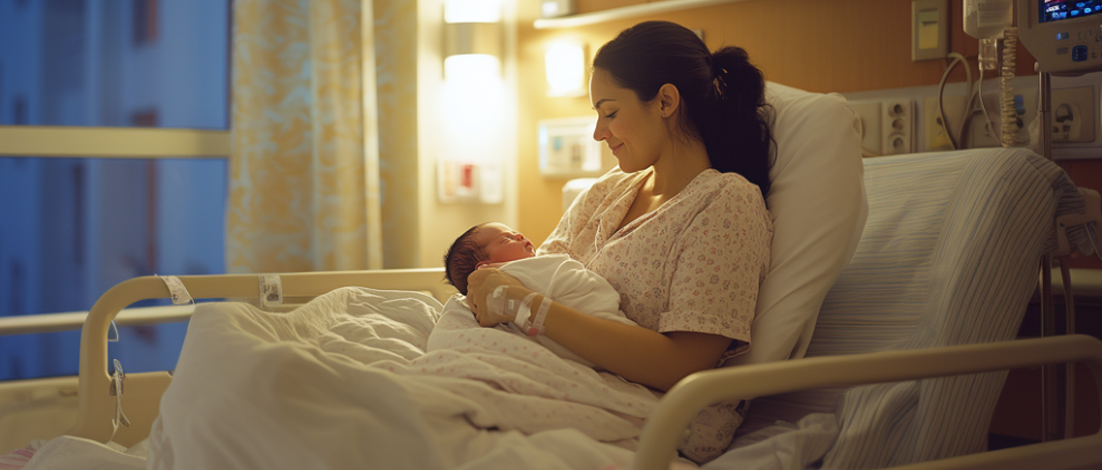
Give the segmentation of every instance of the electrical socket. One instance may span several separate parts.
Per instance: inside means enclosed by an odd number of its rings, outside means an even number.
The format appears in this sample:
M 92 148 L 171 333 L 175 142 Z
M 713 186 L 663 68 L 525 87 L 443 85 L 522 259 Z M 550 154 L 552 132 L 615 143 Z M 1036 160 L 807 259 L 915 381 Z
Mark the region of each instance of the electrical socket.
M 992 116 L 990 129 L 987 124 L 987 120 L 982 111 L 978 111 L 973 117 L 971 123 L 971 129 L 969 135 L 971 143 L 970 148 L 1002 147 L 1000 136 L 1000 123 L 999 116 L 996 111 L 993 115 L 988 107 L 988 113 Z
M 957 141 L 957 148 L 961 147 L 957 133 L 963 116 L 966 98 L 962 96 L 943 96 L 941 101 L 944 112 L 952 137 L 946 131 L 946 127 L 942 123 L 941 114 L 938 108 L 938 96 L 925 97 L 923 110 L 924 118 L 925 152 L 950 150 L 954 149 L 953 143 Z
M 848 105 L 854 110 L 859 119 L 862 141 L 862 151 L 865 156 L 876 156 L 902 154 L 913 152 L 914 116 L 915 108 L 913 99 L 907 98 L 890 98 L 886 99 L 850 101 Z
M 1051 108 L 1052 143 L 1085 143 L 1094 142 L 1095 138 L 1094 105 L 1094 89 L 1090 86 L 1051 90 Z
M 915 110 L 914 100 L 909 98 L 903 99 L 892 99 L 884 100 L 881 114 L 882 124 L 882 155 L 889 155 L 904 154 L 913 152 L 913 138 L 915 122 L 914 114 Z
M 1001 147 L 1001 132 L 1000 93 L 996 87 L 995 91 L 985 92 L 982 97 L 984 105 L 991 120 L 991 130 L 987 126 L 987 120 L 982 111 L 977 110 L 972 119 L 969 134 L 970 148 Z M 1036 115 L 1038 106 L 1036 88 L 1031 89 L 1016 90 L 1014 94 L 1020 98 L 1023 114 L 1018 115 L 1017 120 L 1019 127 L 1019 139 L 1024 139 L 1028 137 L 1028 128 Z

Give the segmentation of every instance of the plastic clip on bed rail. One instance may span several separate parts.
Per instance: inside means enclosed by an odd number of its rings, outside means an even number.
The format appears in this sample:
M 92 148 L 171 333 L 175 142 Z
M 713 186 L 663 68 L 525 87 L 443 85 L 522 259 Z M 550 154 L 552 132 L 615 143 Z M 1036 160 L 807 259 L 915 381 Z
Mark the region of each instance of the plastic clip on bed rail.
M 194 301 L 182 282 L 177 276 L 156 276 L 164 282 L 170 294 L 170 297 L 174 305 L 179 305 L 192 303 L 193 305 Z
M 1057 248 L 1052 256 L 1057 258 L 1070 255 L 1074 249 L 1071 245 L 1067 232 L 1072 227 L 1093 223 L 1096 231 L 1102 228 L 1102 198 L 1097 191 L 1085 188 L 1079 188 L 1086 201 L 1086 207 L 1084 213 L 1072 214 L 1061 216 L 1056 219 L 1057 225 Z M 1093 246 L 1093 237 L 1088 236 Z M 1097 247 L 1093 247 L 1097 251 Z
M 263 274 L 258 276 L 259 286 L 259 295 L 260 303 L 262 308 L 274 307 L 282 305 L 283 301 L 283 294 L 280 276 L 273 274 Z
M 118 359 L 113 359 L 114 371 L 111 376 L 112 380 L 110 390 L 110 395 L 115 396 L 116 406 L 115 417 L 112 421 L 112 432 L 110 441 L 118 431 L 120 424 L 128 428 L 131 424 L 124 412 L 122 406 L 122 396 L 125 392 L 124 386 L 125 378 L 125 373 Z

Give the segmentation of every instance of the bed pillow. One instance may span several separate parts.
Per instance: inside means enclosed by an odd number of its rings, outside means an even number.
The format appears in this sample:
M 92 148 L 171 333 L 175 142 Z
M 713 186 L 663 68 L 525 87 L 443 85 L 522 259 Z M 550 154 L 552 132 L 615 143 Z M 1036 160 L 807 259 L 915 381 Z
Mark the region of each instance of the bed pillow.
M 777 150 L 770 174 L 772 185 L 767 201 L 774 228 L 769 274 L 761 287 L 751 331 L 751 346 L 748 352 L 727 360 L 725 366 L 766 362 L 803 357 L 813 332 L 820 307 L 827 293 L 854 253 L 864 227 L 868 211 L 863 179 L 863 166 L 855 114 L 840 95 L 811 93 L 771 82 L 766 86 L 766 100 L 775 110 L 773 129 Z

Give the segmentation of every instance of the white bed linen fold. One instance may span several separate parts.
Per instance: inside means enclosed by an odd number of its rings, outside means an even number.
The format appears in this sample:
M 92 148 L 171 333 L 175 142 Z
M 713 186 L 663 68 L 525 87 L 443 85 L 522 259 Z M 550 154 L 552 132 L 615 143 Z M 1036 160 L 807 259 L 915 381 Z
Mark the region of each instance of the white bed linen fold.
M 422 469 L 447 468 L 627 468 L 633 455 L 629 450 L 638 437 L 643 419 L 658 401 L 648 389 L 559 358 L 540 345 L 501 330 L 479 329 L 457 334 L 454 344 L 424 353 L 428 336 L 442 306 L 430 297 L 414 292 L 343 288 L 324 295 L 289 313 L 267 313 L 243 303 L 201 304 L 193 315 L 174 377 L 161 402 L 161 412 L 150 435 L 150 468 L 355 468 Z
M 104 444 L 88 439 L 64 435 L 45 442 L 42 446 L 37 449 L 34 455 L 27 463 L 22 470 L 50 470 L 55 469 L 78 470 L 144 470 L 147 464 L 146 460 L 140 451 L 144 449 L 133 449 L 139 452 L 129 452 L 114 443 Z

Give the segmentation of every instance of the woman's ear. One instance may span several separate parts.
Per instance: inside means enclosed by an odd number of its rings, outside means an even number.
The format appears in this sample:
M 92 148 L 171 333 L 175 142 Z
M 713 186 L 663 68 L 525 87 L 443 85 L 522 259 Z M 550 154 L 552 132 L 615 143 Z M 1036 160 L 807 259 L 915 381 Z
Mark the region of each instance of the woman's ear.
M 678 88 L 669 82 L 661 86 L 657 94 L 657 98 L 660 100 L 660 110 L 663 118 L 667 118 L 674 115 L 678 109 L 680 104 L 680 96 Z

